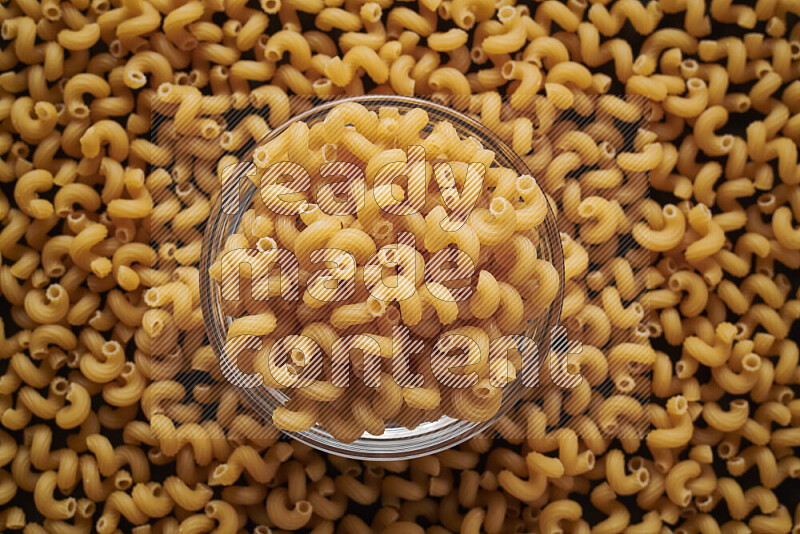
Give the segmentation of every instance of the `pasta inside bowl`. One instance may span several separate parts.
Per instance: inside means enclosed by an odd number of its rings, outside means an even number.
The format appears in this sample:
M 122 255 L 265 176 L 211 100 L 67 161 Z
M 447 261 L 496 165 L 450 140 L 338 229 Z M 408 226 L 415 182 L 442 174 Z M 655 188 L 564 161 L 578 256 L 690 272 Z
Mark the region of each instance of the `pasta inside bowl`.
M 401 96 L 365 96 L 324 103 L 289 119 L 223 172 L 223 187 L 206 232 L 201 263 L 201 291 L 205 326 L 225 379 L 237 388 L 257 417 L 300 441 L 326 452 L 364 460 L 413 458 L 445 449 L 485 431 L 536 384 L 550 335 L 561 310 L 563 270 L 561 241 L 550 205 L 520 156 L 477 120 L 429 101 Z

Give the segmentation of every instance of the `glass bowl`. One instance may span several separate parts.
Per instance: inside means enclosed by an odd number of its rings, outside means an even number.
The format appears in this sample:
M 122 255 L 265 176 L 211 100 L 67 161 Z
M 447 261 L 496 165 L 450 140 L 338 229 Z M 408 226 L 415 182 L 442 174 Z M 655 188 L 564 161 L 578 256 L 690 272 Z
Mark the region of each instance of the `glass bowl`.
M 504 387 L 500 409 L 490 420 L 479 422 L 460 420 L 443 415 L 437 420 L 422 423 L 412 429 L 387 422 L 383 435 L 364 434 L 353 442 L 340 442 L 318 424 L 303 432 L 283 432 L 288 436 L 323 452 L 361 460 L 399 460 L 427 455 L 450 448 L 489 429 L 495 420 L 503 415 L 521 399 L 525 385 L 515 379 Z M 485 148 L 495 151 L 494 164 L 513 169 L 518 176 L 531 174 L 523 159 L 494 133 L 476 119 L 441 105 L 423 99 L 399 96 L 374 95 L 347 98 L 323 103 L 297 115 L 271 132 L 259 142 L 246 149 L 246 155 L 239 160 L 249 161 L 257 147 L 270 142 L 296 122 L 304 122 L 310 127 L 322 121 L 333 108 L 345 102 L 355 102 L 377 113 L 380 108 L 391 107 L 399 109 L 401 114 L 413 109 L 421 109 L 427 112 L 430 123 L 419 135 L 429 134 L 438 122 L 449 121 L 462 139 L 473 137 Z M 222 200 L 218 199 L 206 226 L 200 267 L 201 303 L 207 335 L 223 370 L 228 363 L 222 352 L 232 318 L 224 313 L 218 284 L 209 274 L 209 270 L 223 248 L 227 238 L 238 228 L 244 214 L 259 191 L 248 179 L 245 184 L 238 210 L 222 209 Z M 538 258 L 549 261 L 559 274 L 559 292 L 547 309 L 536 317 L 525 320 L 524 333 L 536 343 L 540 356 L 548 353 L 550 334 L 560 315 L 563 296 L 563 254 L 555 217 L 548 204 L 546 219 L 535 228 L 539 235 Z M 256 388 L 238 388 L 242 397 L 259 418 L 269 421 L 275 409 L 286 404 L 289 398 L 283 391 L 261 385 Z M 538 369 L 522 369 L 521 375 L 540 371 Z

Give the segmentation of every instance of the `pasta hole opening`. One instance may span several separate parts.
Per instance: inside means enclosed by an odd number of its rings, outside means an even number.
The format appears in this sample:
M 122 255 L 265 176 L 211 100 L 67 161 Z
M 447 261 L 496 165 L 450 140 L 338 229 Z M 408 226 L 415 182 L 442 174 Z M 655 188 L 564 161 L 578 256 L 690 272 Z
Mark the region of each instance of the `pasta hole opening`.
M 215 122 L 210 122 L 212 123 L 207 122 L 201 130 L 201 135 L 206 139 L 213 139 L 219 136 L 220 132 L 219 124 Z
M 745 409 L 748 407 L 748 403 L 746 400 L 742 399 L 736 399 L 730 402 L 730 407 L 733 409 Z
M 637 480 L 642 487 L 648 486 L 649 478 L 649 471 L 643 468 L 638 470 L 637 469 L 636 478 Z
M 265 168 L 269 160 L 267 148 L 263 147 L 257 147 L 254 152 L 253 157 L 254 162 L 257 167 L 261 168 Z
M 630 377 L 622 377 L 617 382 L 617 388 L 623 393 L 629 393 L 634 389 L 635 385 L 635 381 Z
M 228 471 L 228 467 L 225 465 L 220 465 L 215 468 L 213 475 L 215 478 L 219 478 L 223 476 Z
M 233 142 L 234 138 L 232 132 L 224 132 L 220 137 L 220 147 L 226 150 L 230 150 L 233 149 Z
M 161 83 L 157 89 L 157 95 L 163 99 L 169 97 L 172 92 L 172 84 L 168 83 Z
M 280 9 L 282 3 L 278 0 L 262 0 L 262 6 L 263 10 L 268 14 L 276 14 Z
M 116 228 L 114 235 L 119 241 L 123 243 L 128 243 L 132 241 L 133 237 L 131 230 L 127 228 Z
M 84 104 L 78 104 L 73 106 L 70 112 L 74 117 L 80 119 L 87 118 L 89 115 L 89 108 Z
M 774 72 L 771 65 L 765 62 L 759 62 L 755 70 L 756 78 L 760 80 L 764 78 L 768 74 Z
M 510 204 L 506 199 L 501 197 L 497 197 L 491 201 L 489 210 L 491 214 L 497 217 L 505 213 L 510 208 Z
M 743 358 L 742 365 L 743 369 L 750 372 L 754 372 L 760 369 L 762 361 L 760 357 L 756 354 L 749 354 Z
M 659 473 L 667 473 L 671 467 L 671 465 L 667 462 L 663 460 L 656 460 L 654 461 L 654 465 Z
M 763 208 L 767 208 L 771 207 L 775 205 L 777 201 L 776 197 L 772 193 L 768 193 L 760 196 L 757 200 L 757 205 Z
M 146 76 L 142 72 L 135 71 L 128 73 L 128 78 L 135 84 L 134 89 L 139 87 L 147 82 Z M 121 43 L 120 46 L 121 48 Z
M 700 91 L 704 90 L 706 86 L 704 81 L 698 78 L 690 78 L 687 82 L 687 88 L 691 91 Z
M 61 299 L 64 295 L 63 287 L 57 284 L 52 284 L 54 285 L 49 286 L 46 292 L 46 297 L 52 302 Z
M 380 300 L 375 298 L 371 296 L 366 302 L 369 313 L 374 317 L 381 316 L 388 312 L 385 301 Z
M 668 282 L 669 289 L 673 291 L 677 292 L 681 291 L 682 287 L 682 285 L 679 279 L 674 277 L 671 277 Z
M 711 506 L 713 506 L 714 502 L 713 496 L 709 495 L 704 497 L 699 498 L 695 501 L 699 508 L 700 507 L 707 508 Z
M 16 158 L 23 159 L 27 157 L 29 153 L 29 149 L 27 145 L 23 143 L 16 143 L 11 147 L 11 152 Z
M 74 368 L 78 366 L 80 361 L 81 355 L 78 351 L 71 351 L 67 353 L 66 364 L 69 368 Z M 99 310 L 94 314 L 95 318 L 99 313 Z
M 393 230 L 393 224 L 384 220 L 376 223 L 374 230 L 374 234 L 376 239 L 383 240 L 389 237 Z
M 479 398 L 485 399 L 490 397 L 492 393 L 491 389 L 487 386 L 483 385 L 474 389 L 475 395 Z
M 790 41 L 789 45 L 790 47 L 790 52 L 792 60 L 795 60 L 800 59 L 800 41 Z
M 77 510 L 77 502 L 75 498 L 71 497 L 67 499 L 66 505 L 66 509 L 67 513 L 71 516 L 74 516 Z
M 590 450 L 585 451 L 586 465 L 589 469 L 594 469 L 596 462 L 596 458 L 595 454 Z M 616 424 L 612 423 L 611 426 L 614 430 L 616 428 Z
M 204 510 L 205 514 L 211 517 L 217 516 L 216 515 L 218 511 L 216 504 L 212 503 L 208 503 L 204 508 Z
M 604 141 L 599 144 L 600 149 L 603 153 L 608 159 L 612 159 L 616 157 L 616 150 L 611 143 L 607 142 L 608 141 Z
M 14 39 L 14 33 L 13 26 L 11 21 L 5 21 L 0 28 L 0 36 L 5 40 L 10 40 Z
M 307 363 L 306 359 L 305 354 L 302 349 L 295 348 L 291 350 L 290 357 L 293 364 L 298 367 L 304 367 Z
M 270 61 L 276 62 L 280 60 L 282 54 L 278 53 L 280 52 L 274 49 L 270 48 L 265 50 L 265 57 Z
M 261 237 L 257 242 L 257 248 L 259 251 L 264 252 L 277 249 L 278 247 L 276 242 L 273 238 L 269 237 Z
M 80 510 L 79 508 L 78 513 L 83 517 L 89 517 L 93 516 L 96 510 L 96 503 L 86 500 L 81 503 Z
M 50 5 L 44 9 L 44 14 L 47 19 L 54 22 L 60 19 L 61 15 L 61 11 L 60 7 Z
M 747 95 L 742 95 L 742 97 L 737 100 L 736 105 L 736 109 L 739 113 L 743 113 L 749 110 L 751 106 L 751 100 Z
M 644 340 L 652 336 L 648 325 L 638 324 L 634 329 L 634 337 L 639 339 Z M 651 337 L 659 337 L 657 335 Z
M 53 379 L 55 380 L 51 384 L 51 391 L 55 394 L 61 396 L 65 396 L 68 391 L 70 386 L 68 381 L 62 377 L 56 377 L 62 379 L 60 380 Z
M 144 300 L 146 304 L 153 307 L 157 307 L 160 300 L 160 296 L 158 288 L 151 288 L 145 292 L 144 296 Z
M 502 7 L 498 10 L 497 17 L 501 23 L 506 24 L 513 20 L 516 14 L 516 11 L 514 7 L 506 5 Z
M 229 72 L 227 68 L 227 67 L 220 65 L 213 67 L 211 72 L 216 76 L 222 79 L 227 79 L 229 76 Z
M 162 331 L 164 327 L 164 321 L 159 318 L 153 318 L 148 320 L 146 315 L 143 320 L 143 327 L 145 331 L 149 333 L 151 337 L 157 337 Z
M 127 362 L 123 365 L 123 369 L 120 375 L 123 378 L 127 378 L 133 376 L 136 369 L 134 362 Z
M 663 209 L 663 215 L 668 218 L 674 218 L 678 217 L 680 213 L 678 209 L 675 205 L 671 204 L 667 204 Z
M 733 147 L 735 140 L 733 135 L 727 134 L 721 137 L 720 144 L 721 148 L 726 151 L 730 151 Z
M 254 534 L 272 534 L 272 530 L 268 526 L 264 525 L 257 525 L 254 530 Z
M 376 3 L 370 3 L 365 6 L 362 10 L 362 14 L 367 22 L 373 23 L 379 21 L 382 15 L 382 10 L 381 6 Z
M 183 200 L 189 200 L 189 197 L 193 190 L 193 188 L 190 182 L 184 182 L 177 185 L 175 190 L 177 195 Z
M 122 351 L 122 346 L 116 341 L 109 341 L 104 343 L 101 349 L 103 355 L 108 356 L 112 356 L 118 354 Z
M 304 500 L 302 501 L 298 501 L 294 508 L 303 515 L 310 515 L 312 512 L 312 507 L 310 502 Z
M 748 330 L 747 326 L 743 323 L 741 322 L 737 322 L 735 326 L 736 326 L 736 333 L 734 337 L 736 339 L 741 339 L 746 336 Z
M 485 53 L 482 48 L 476 46 L 471 49 L 470 53 L 470 57 L 473 62 L 478 64 L 482 64 L 486 61 L 487 57 Z M 505 74 L 502 75 L 505 77 Z
M 123 47 L 121 43 L 118 39 L 114 39 L 109 45 L 109 51 L 112 56 L 116 58 L 120 58 L 124 55 L 124 51 Z M 141 82 L 141 80 L 138 80 L 134 73 L 127 74 L 129 79 L 134 82 L 134 84 Z
M 718 449 L 717 447 L 719 458 L 725 459 L 729 458 L 735 453 L 735 449 L 731 443 L 723 441 L 723 442 L 719 444 Z
M 337 144 L 328 143 L 323 146 L 323 157 L 326 162 L 331 162 L 336 161 L 338 149 Z

